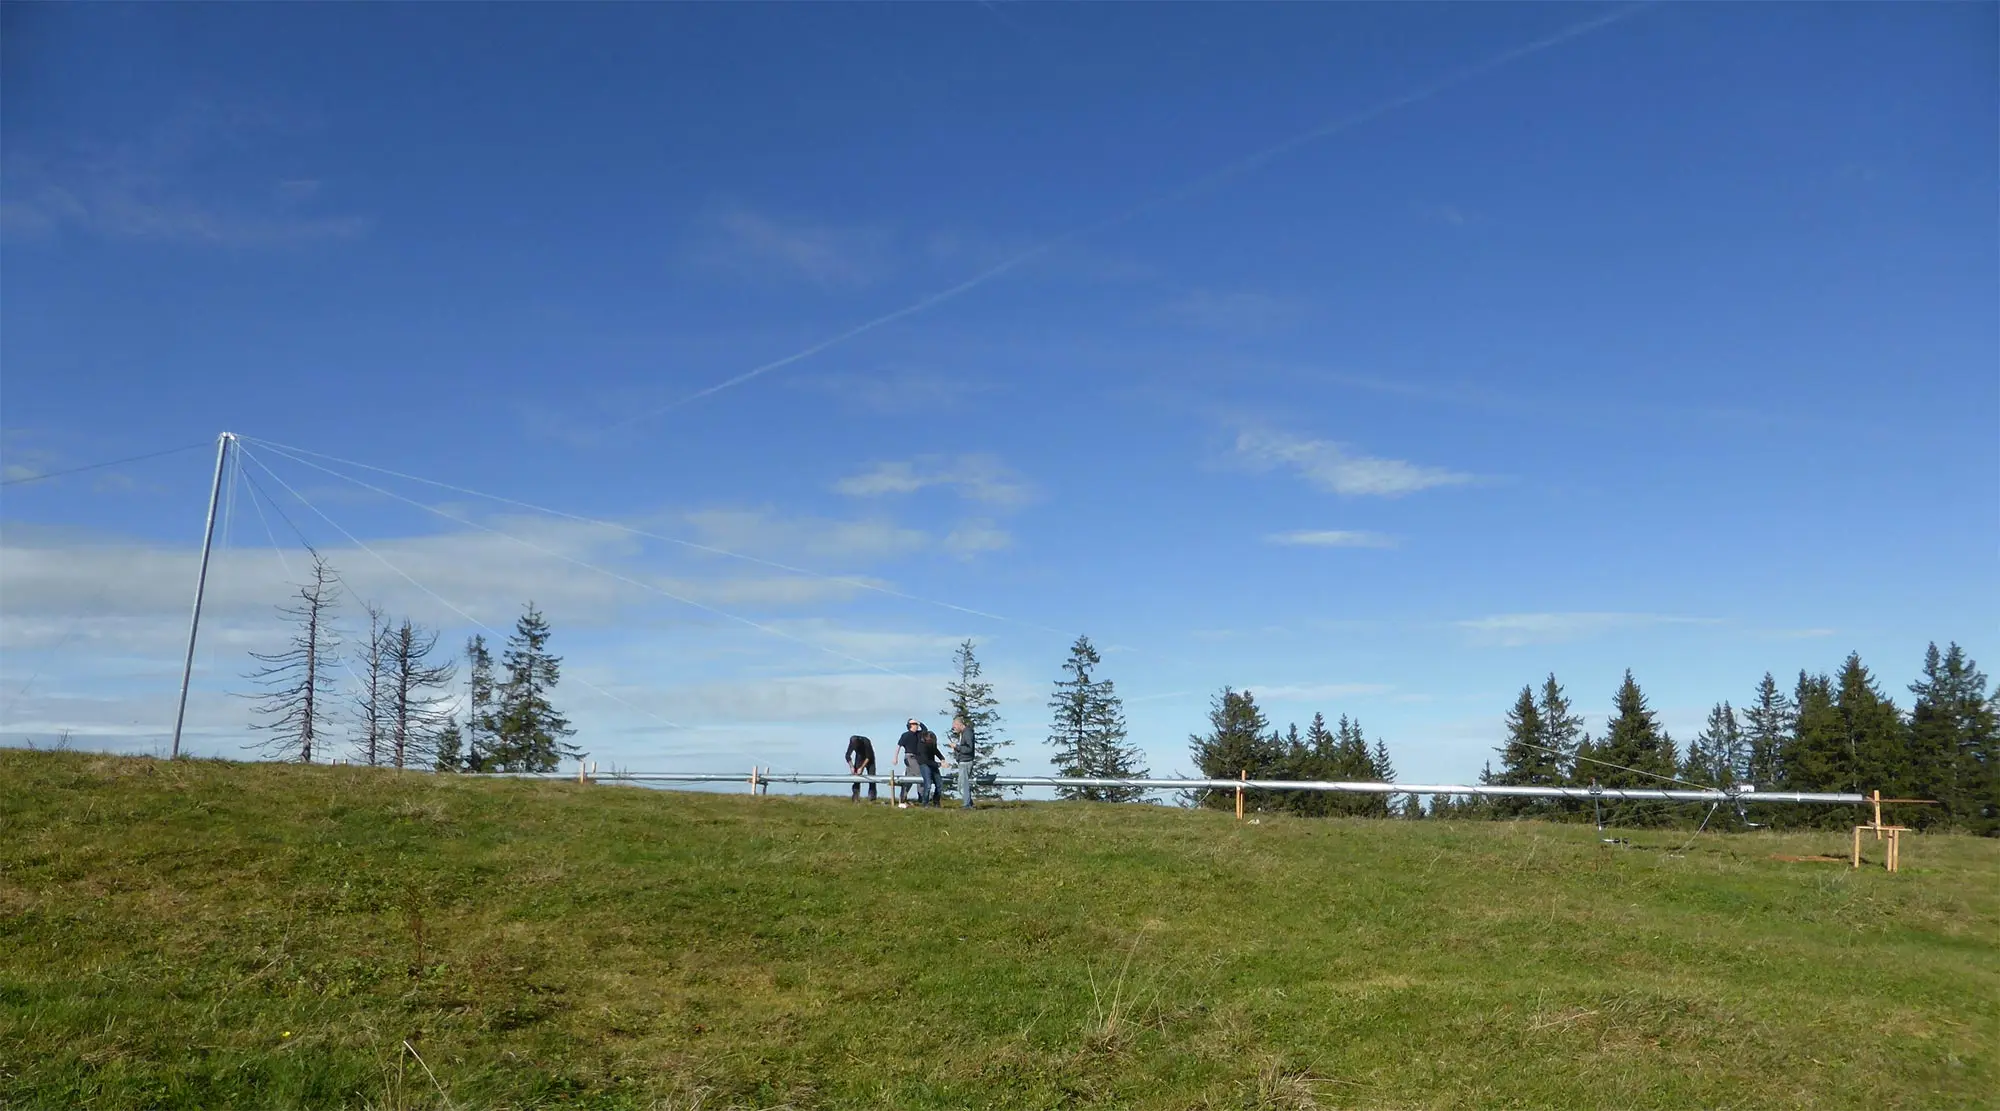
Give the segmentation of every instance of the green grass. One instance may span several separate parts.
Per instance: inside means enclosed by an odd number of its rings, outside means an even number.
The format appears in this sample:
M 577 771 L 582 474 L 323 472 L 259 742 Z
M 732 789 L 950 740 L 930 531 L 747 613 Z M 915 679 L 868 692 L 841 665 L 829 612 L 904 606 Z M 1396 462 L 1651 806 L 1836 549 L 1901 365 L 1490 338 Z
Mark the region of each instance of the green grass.
M 1902 874 L 1771 858 L 1844 851 L 1843 835 L 1703 835 L 1685 855 L 1686 832 L 1636 833 L 1631 848 L 1600 846 L 1587 826 L 1291 820 L 1143 807 L 1033 804 L 958 813 L 855 806 L 843 799 L 706 795 L 555 783 L 497 782 L 337 768 L 178 762 L 11 751 L 0 754 L 0 1103 L 13 1107 L 1338 1107 L 1864 1108 L 2000 1106 L 2000 843 L 1937 835 L 1909 842 Z

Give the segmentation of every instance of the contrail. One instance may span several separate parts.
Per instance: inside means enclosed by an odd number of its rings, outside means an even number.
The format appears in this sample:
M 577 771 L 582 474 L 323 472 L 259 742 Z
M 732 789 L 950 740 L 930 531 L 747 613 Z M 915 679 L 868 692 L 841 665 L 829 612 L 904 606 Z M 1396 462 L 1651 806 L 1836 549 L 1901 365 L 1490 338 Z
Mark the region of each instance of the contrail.
M 1075 227 L 1007 258 L 961 282 L 796 351 L 654 409 L 633 415 L 606 427 L 613 432 L 659 416 L 806 359 L 889 324 L 950 301 L 1076 239 L 1115 227 L 1253 172 L 1277 158 L 1441 94 L 1505 66 L 1625 20 L 1655 5 L 1650 2 L 1632 5 L 1567 27 L 1543 38 L 1510 49 L 1414 90 L 1281 140 L 1164 193 L 1097 221 Z

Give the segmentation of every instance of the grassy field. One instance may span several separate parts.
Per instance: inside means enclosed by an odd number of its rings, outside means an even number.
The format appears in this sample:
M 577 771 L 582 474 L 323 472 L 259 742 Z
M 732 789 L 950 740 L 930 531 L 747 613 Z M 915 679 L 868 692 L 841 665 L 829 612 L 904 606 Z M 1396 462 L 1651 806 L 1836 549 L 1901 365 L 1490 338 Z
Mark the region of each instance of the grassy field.
M 1966 1108 L 2000 1106 L 2000 843 L 1940 836 L 1909 842 L 1902 874 L 1772 859 L 1843 851 L 1841 835 L 1733 835 L 1637 834 L 1631 847 L 1599 846 L 1591 829 L 1547 825 L 1263 819 L 1138 806 L 1018 805 L 960 814 L 850 805 L 845 799 L 706 795 L 308 767 L 182 762 L 4 751 L 0 761 L 0 1107 L 1209 1107 Z

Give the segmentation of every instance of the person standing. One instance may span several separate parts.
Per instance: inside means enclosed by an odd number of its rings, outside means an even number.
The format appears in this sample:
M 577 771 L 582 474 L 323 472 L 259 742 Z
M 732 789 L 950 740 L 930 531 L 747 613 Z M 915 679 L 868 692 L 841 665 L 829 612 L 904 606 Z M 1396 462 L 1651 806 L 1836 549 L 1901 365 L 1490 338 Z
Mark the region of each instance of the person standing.
M 954 719 L 951 729 L 953 740 L 952 758 L 957 765 L 962 808 L 967 809 L 973 808 L 974 783 L 973 778 L 976 753 L 976 742 L 973 730 L 969 723 L 961 717 Z
M 919 786 L 919 806 L 924 802 L 923 785 L 923 727 L 917 719 L 911 718 L 906 722 L 907 728 L 897 742 L 896 751 L 903 764 L 907 779 L 899 785 L 899 806 L 906 806 L 909 800 L 910 780 L 916 780 Z
M 923 790 L 931 807 L 941 807 L 941 772 L 942 754 L 936 734 L 925 726 L 923 730 L 923 740 L 922 744 L 924 785 Z
M 851 735 L 846 750 L 846 761 L 851 775 L 862 775 L 875 776 L 877 771 L 876 757 L 871 741 L 867 736 Z M 876 801 L 878 797 L 877 785 L 871 780 L 867 785 L 869 801 Z M 861 784 L 857 782 L 852 785 L 851 797 L 855 802 L 860 800 Z

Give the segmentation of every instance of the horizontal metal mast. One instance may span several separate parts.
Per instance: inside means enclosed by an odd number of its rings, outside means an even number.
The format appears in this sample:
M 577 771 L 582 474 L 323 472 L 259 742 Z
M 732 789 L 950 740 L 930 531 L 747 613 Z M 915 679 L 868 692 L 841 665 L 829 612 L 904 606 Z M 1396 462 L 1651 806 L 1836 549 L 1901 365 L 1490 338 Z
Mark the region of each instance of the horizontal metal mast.
M 980 778 L 982 786 L 1011 787 L 1138 788 L 1148 790 L 1277 790 L 1369 794 L 1397 794 L 1628 801 L 1841 804 L 1859 804 L 1869 801 L 1864 794 L 1759 790 L 1745 786 L 1726 789 L 1700 788 L 1646 788 L 1579 786 L 1546 787 L 1472 784 L 1435 784 L 1347 781 L 1179 778 L 1175 779 L 1000 776 Z M 758 784 L 826 784 L 830 785 L 915 783 L 910 777 L 775 772 L 759 770 L 756 774 Z M 593 777 L 600 782 L 668 783 L 747 783 L 746 773 L 610 772 Z M 552 773 L 488 773 L 509 778 L 568 779 L 574 776 Z

